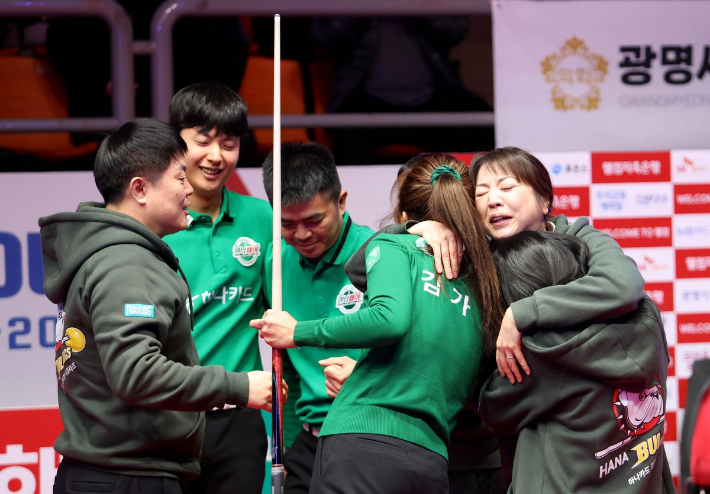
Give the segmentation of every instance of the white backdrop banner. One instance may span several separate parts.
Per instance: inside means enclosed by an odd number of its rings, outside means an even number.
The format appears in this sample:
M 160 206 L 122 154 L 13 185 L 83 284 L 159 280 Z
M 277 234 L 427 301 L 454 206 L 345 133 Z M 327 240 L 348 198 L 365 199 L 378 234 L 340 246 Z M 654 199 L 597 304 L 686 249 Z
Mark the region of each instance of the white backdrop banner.
M 710 14 L 710 1 L 549 1 L 495 0 L 493 4 L 496 141 L 499 146 L 512 145 L 532 150 L 544 149 L 551 151 L 604 150 L 708 149 L 710 142 L 710 32 L 706 27 Z

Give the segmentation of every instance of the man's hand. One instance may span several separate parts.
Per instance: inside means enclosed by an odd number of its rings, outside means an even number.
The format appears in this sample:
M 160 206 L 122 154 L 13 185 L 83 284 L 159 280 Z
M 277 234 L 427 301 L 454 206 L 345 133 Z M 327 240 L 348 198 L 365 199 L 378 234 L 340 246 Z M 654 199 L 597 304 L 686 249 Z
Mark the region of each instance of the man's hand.
M 511 384 L 522 381 L 522 376 L 517 366 L 518 362 L 527 375 L 530 375 L 530 371 L 521 349 L 522 334 L 517 330 L 512 311 L 509 306 L 505 313 L 497 341 L 496 362 L 502 377 L 506 377 L 510 380 Z
M 250 320 L 250 327 L 260 330 L 260 336 L 268 344 L 274 348 L 278 348 L 282 349 L 295 347 L 294 340 L 294 333 L 297 322 L 291 315 L 284 311 L 278 311 L 270 309 L 263 314 L 262 319 Z
M 340 357 L 333 357 L 318 361 L 321 366 L 325 367 L 324 372 L 326 378 L 325 382 L 328 396 L 335 398 L 346 380 L 352 372 L 357 361 L 345 356 Z
M 427 243 L 431 246 L 437 272 L 440 274 L 444 271 L 447 279 L 452 279 L 457 277 L 459 273 L 460 263 L 463 256 L 463 243 L 455 234 L 438 222 L 434 221 L 423 221 L 415 225 L 408 229 L 409 233 L 422 236 Z
M 249 395 L 247 405 L 248 408 L 261 409 L 270 412 L 272 411 L 272 373 L 264 371 L 253 371 L 247 373 L 249 384 Z M 285 381 L 282 381 L 282 399 L 284 403 L 287 401 L 288 387 Z

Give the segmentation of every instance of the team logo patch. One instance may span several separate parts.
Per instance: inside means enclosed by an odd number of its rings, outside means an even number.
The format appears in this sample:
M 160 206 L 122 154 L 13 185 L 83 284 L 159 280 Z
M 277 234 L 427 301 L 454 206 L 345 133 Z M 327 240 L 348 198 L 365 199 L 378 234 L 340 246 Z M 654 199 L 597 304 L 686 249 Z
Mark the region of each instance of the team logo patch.
M 155 315 L 155 309 L 154 305 L 136 304 L 125 304 L 124 309 L 124 317 L 138 317 L 154 319 Z
M 350 284 L 343 287 L 337 296 L 335 306 L 344 314 L 350 314 L 359 310 L 363 302 L 363 294 L 351 284 Z
M 253 265 L 261 254 L 260 249 L 260 243 L 255 242 L 253 239 L 246 237 L 239 237 L 236 241 L 233 247 L 233 257 L 237 259 L 242 265 L 247 267 Z
M 630 392 L 619 389 L 615 390 L 612 404 L 614 415 L 618 423 L 620 430 L 627 434 L 627 438 L 595 454 L 596 458 L 600 459 L 610 453 L 619 449 L 638 437 L 648 432 L 654 427 L 665 420 L 663 397 L 660 382 L 656 379 L 653 386 L 639 393 Z
M 429 247 L 427 243 L 424 239 L 420 237 L 416 240 L 415 245 L 416 247 L 426 254 L 431 256 L 432 254 L 429 253 L 428 248 Z

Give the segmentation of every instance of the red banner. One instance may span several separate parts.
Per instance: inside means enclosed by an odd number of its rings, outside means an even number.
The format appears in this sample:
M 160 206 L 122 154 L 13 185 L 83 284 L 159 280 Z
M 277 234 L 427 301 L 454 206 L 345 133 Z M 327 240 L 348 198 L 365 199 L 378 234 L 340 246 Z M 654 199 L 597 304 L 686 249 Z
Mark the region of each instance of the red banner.
M 591 153 L 592 167 L 592 183 L 667 182 L 671 181 L 670 151 L 659 152 L 611 153 Z
M 663 283 L 646 283 L 644 288 L 647 294 L 659 308 L 662 311 L 672 312 L 674 308 L 673 293 L 673 282 L 665 282 Z
M 632 219 L 594 219 L 594 226 L 595 228 L 608 234 L 617 241 L 622 248 L 635 247 L 672 247 L 672 218 L 634 218 Z
M 710 184 L 693 184 L 689 185 L 674 185 L 675 213 L 678 214 L 710 213 Z

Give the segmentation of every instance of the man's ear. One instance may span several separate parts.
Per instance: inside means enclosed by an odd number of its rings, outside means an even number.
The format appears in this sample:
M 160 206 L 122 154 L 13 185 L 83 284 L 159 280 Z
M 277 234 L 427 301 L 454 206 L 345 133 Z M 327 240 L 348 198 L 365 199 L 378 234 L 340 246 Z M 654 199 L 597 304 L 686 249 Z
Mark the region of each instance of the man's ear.
M 132 178 L 128 188 L 128 191 L 133 199 L 141 205 L 144 206 L 147 201 L 147 190 L 150 185 L 146 179 L 142 177 L 135 177 Z
M 338 200 L 338 207 L 340 216 L 343 216 L 345 212 L 346 208 L 346 202 L 347 194 L 348 194 L 346 190 L 342 190 L 340 194 Z

